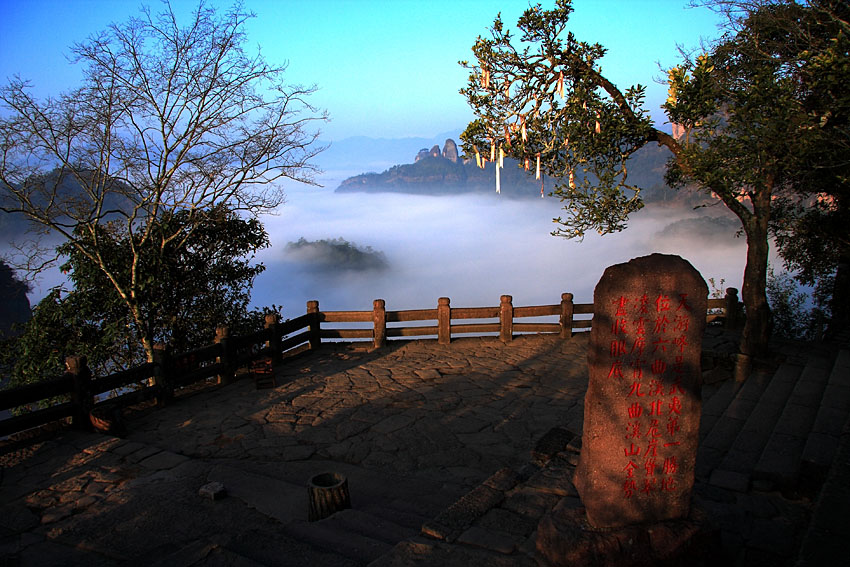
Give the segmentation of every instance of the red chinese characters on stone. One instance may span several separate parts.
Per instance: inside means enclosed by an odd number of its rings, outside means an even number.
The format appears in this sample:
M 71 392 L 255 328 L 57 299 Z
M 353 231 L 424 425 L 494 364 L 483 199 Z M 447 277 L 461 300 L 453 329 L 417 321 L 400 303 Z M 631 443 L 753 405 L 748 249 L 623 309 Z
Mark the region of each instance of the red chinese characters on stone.
M 573 480 L 584 505 L 588 524 L 597 527 L 612 527 L 684 517 L 689 512 L 700 415 L 699 384 L 699 360 L 708 291 L 702 276 L 686 261 L 676 256 L 655 254 L 608 267 L 594 290 L 594 316 L 588 352 L 589 383 L 585 396 L 582 450 Z
M 676 477 L 678 470 L 676 455 L 664 450 L 678 447 L 679 421 L 683 406 L 680 398 L 683 367 L 683 353 L 688 344 L 686 333 L 690 327 L 691 307 L 685 293 L 662 293 L 652 296 L 647 292 L 635 297 L 621 296 L 615 300 L 614 321 L 611 328 L 613 339 L 610 344 L 610 367 L 608 378 L 612 380 L 629 380 L 622 413 L 629 418 L 624 435 L 623 497 L 632 498 L 639 493 L 650 494 L 656 491 L 673 491 L 678 485 Z M 647 348 L 647 341 L 651 346 L 651 362 L 641 358 Z M 639 467 L 634 458 L 644 459 L 643 465 Z

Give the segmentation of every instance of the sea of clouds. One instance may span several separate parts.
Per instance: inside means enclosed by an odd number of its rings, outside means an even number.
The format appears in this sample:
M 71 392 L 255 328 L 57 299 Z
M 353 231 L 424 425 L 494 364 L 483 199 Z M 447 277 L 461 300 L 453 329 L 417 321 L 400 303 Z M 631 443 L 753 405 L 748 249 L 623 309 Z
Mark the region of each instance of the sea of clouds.
M 656 252 L 679 255 L 690 261 L 706 279 L 725 280 L 725 286 L 741 287 L 746 251 L 744 237 L 736 237 L 738 222 L 721 207 L 696 211 L 683 207 L 651 206 L 633 215 L 626 231 L 604 236 L 590 234 L 582 241 L 550 236 L 557 227 L 551 220 L 560 215 L 562 205 L 556 198 L 518 199 L 490 194 L 435 196 L 388 193 L 334 193 L 340 177 L 325 177 L 323 188 L 294 184 L 286 188 L 287 198 L 275 215 L 262 216 L 272 244 L 256 256 L 267 268 L 255 281 L 252 298 L 253 307 L 282 306 L 285 319 L 304 314 L 307 300 L 318 300 L 322 310 L 370 310 L 374 299 L 385 299 L 387 310 L 434 308 L 439 297 L 449 297 L 454 307 L 495 306 L 502 294 L 512 295 L 514 306 L 558 304 L 562 292 L 573 292 L 576 303 L 592 302 L 593 289 L 607 266 Z M 303 239 L 309 242 L 342 242 L 379 258 L 362 269 L 349 264 L 338 268 L 327 261 L 327 249 L 320 246 L 286 246 Z M 41 276 L 29 297 L 33 306 L 55 285 L 67 285 L 65 276 L 53 268 Z
M 745 262 L 746 246 L 743 237 L 736 238 L 736 223 L 718 210 L 700 212 L 685 208 L 649 207 L 635 214 L 626 231 L 604 236 L 593 234 L 580 241 L 551 236 L 561 205 L 555 198 L 517 200 L 491 195 L 426 196 L 388 193 L 334 193 L 332 184 L 328 188 L 296 187 L 287 189 L 287 201 L 276 216 L 263 217 L 273 245 L 257 255 L 267 269 L 255 282 L 253 297 L 254 306 L 282 305 L 285 318 L 304 314 L 307 300 L 318 300 L 322 310 L 369 310 L 374 299 L 384 299 L 389 310 L 435 307 L 439 297 L 450 297 L 454 307 L 497 306 L 501 294 L 512 295 L 515 306 L 559 303 L 562 292 L 573 292 L 576 303 L 591 302 L 593 289 L 607 266 L 656 252 L 679 255 L 690 261 L 705 277 L 740 289 Z M 303 254 L 293 255 L 286 245 L 302 238 L 311 241 L 342 239 L 364 249 L 369 248 L 385 255 L 385 269 L 338 269 L 325 265 L 319 270 Z

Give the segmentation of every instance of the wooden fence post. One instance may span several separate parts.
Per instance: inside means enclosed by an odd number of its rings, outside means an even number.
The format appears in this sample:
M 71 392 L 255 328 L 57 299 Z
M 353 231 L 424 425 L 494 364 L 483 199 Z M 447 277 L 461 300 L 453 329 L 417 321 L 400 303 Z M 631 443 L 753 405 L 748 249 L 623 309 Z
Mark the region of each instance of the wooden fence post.
M 282 359 L 282 353 L 280 348 L 281 338 L 281 334 L 279 324 L 281 316 L 277 313 L 266 313 L 265 318 L 264 327 L 268 334 L 269 338 L 266 342 L 266 346 L 273 364 L 278 364 Z
M 307 303 L 307 313 L 314 316 L 310 318 L 309 335 L 310 349 L 318 349 L 321 345 L 321 339 L 319 315 L 319 302 L 316 300 L 309 300 Z
M 438 299 L 437 317 L 438 321 L 438 344 L 445 345 L 450 344 L 451 340 L 451 315 L 450 298 L 446 297 L 442 297 Z
M 500 302 L 500 338 L 503 343 L 507 343 L 512 341 L 513 330 L 512 326 L 513 322 L 513 316 L 512 295 L 501 295 Z
M 561 297 L 560 332 L 560 338 L 571 338 L 573 335 L 572 331 L 574 310 L 573 295 L 572 293 L 562 293 Z
M 225 325 L 216 327 L 215 342 L 220 348 L 220 355 L 215 362 L 223 364 L 224 368 L 221 374 L 217 375 L 217 384 L 225 384 L 232 381 L 234 375 L 233 360 L 231 349 L 231 344 L 229 338 L 229 327 Z
M 158 393 L 156 398 L 158 407 L 163 407 L 173 399 L 174 395 L 174 368 L 172 362 L 170 348 L 165 344 L 159 343 L 154 345 L 154 382 L 158 389 Z
M 725 302 L 725 306 L 724 310 L 725 314 L 725 319 L 724 326 L 728 329 L 735 329 L 739 327 L 743 321 L 743 315 L 738 298 L 738 290 L 732 287 L 726 288 Z
M 386 346 L 386 318 L 385 299 L 375 299 L 373 302 L 373 347 L 377 349 Z
M 90 413 L 94 406 L 94 400 L 91 381 L 93 375 L 87 365 L 87 356 L 70 356 L 65 359 L 66 376 L 70 375 L 73 381 L 74 388 L 71 394 L 71 399 L 73 406 L 72 424 L 75 429 L 88 430 L 92 428 Z

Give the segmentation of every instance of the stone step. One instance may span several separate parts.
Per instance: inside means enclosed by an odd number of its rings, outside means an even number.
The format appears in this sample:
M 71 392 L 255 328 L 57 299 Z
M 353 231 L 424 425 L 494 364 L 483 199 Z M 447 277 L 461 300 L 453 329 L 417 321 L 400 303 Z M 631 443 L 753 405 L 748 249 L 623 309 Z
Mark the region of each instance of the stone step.
M 366 564 L 387 553 L 394 547 L 395 543 L 390 543 L 348 530 L 344 522 L 335 520 L 338 513 L 326 519 L 314 522 L 307 522 L 297 521 L 281 526 L 281 534 L 307 544 L 318 550 L 329 551 L 355 561 L 360 564 Z
M 700 443 L 702 442 L 720 418 L 733 399 L 737 391 L 743 384 L 736 383 L 734 380 L 725 380 L 716 390 L 711 396 L 703 400 L 699 435 Z
M 831 465 L 820 493 L 816 500 L 810 524 L 801 544 L 797 560 L 796 567 L 817 567 L 827 565 L 841 565 L 847 563 L 847 542 L 850 538 L 850 524 L 847 520 L 847 511 L 850 507 L 850 486 L 846 481 L 847 471 L 850 466 L 850 417 L 845 422 L 839 437 L 839 442 Z
M 392 545 L 419 534 L 421 523 L 414 528 L 401 525 L 383 516 L 379 516 L 358 508 L 339 511 L 321 522 L 325 525 L 350 534 L 363 536 Z
M 802 365 L 785 363 L 778 368 L 771 378 L 753 410 L 749 413 L 743 426 L 725 456 L 711 474 L 710 483 L 723 488 L 744 492 L 748 490 L 752 471 L 756 465 L 787 402 L 803 370 Z
M 503 500 L 505 491 L 512 489 L 521 478 L 513 469 L 506 467 L 496 472 L 482 483 L 475 487 L 422 526 L 421 534 L 430 538 L 449 541 L 453 541 L 478 519 Z
M 307 478 L 315 471 L 316 463 L 289 463 L 286 471 L 277 470 L 275 464 L 254 464 L 238 462 L 216 464 L 208 474 L 208 480 L 220 482 L 225 486 L 229 495 L 242 500 L 251 507 L 280 522 L 280 536 L 296 541 L 305 546 L 298 552 L 304 554 L 304 565 L 321 560 L 323 565 L 330 561 L 335 565 L 361 565 L 371 562 L 387 552 L 399 542 L 417 535 L 427 516 L 414 513 L 414 509 L 428 508 L 421 498 L 414 502 L 401 501 L 393 496 L 406 490 L 401 486 L 392 486 L 380 475 L 354 466 L 336 463 L 336 469 L 344 472 L 349 481 L 352 492 L 352 508 L 339 511 L 324 519 L 313 522 L 307 521 L 308 495 L 305 485 L 294 478 Z M 274 477 L 270 474 L 292 473 L 302 469 L 289 480 Z M 327 463 L 317 466 L 325 467 Z
M 767 488 L 778 488 L 782 490 L 796 490 L 799 479 L 802 453 L 823 399 L 824 392 L 831 369 L 829 360 L 821 356 L 810 356 L 793 390 L 753 472 L 752 479 L 768 482 Z
M 734 396 L 724 410 L 711 429 L 701 441 L 698 451 L 695 471 L 697 478 L 707 480 L 732 445 L 747 418 L 755 407 L 769 381 L 769 374 L 762 372 L 754 372 L 749 378 L 742 383 L 733 383 Z
M 295 487 L 296 496 L 300 499 L 300 514 L 296 519 L 307 519 L 307 483 L 309 478 L 318 473 L 332 471 L 343 474 L 348 480 L 353 509 L 363 510 L 375 516 L 387 518 L 397 524 L 418 529 L 423 521 L 432 517 L 463 494 L 463 489 L 453 484 L 412 475 L 401 476 L 365 468 L 354 464 L 312 458 L 304 461 L 253 463 L 242 461 L 238 463 L 240 469 L 280 479 Z
M 365 503 L 357 507 L 360 509 L 374 516 L 390 521 L 400 527 L 419 533 L 422 525 L 432 517 L 411 509 L 411 502 L 405 502 L 402 506 L 401 502 L 398 506 L 387 505 L 389 506 L 377 505 L 373 503 Z
M 832 462 L 839 444 L 842 426 L 850 412 L 850 350 L 840 350 L 836 358 L 823 395 L 824 396 L 802 454 L 801 473 L 807 484 L 818 485 L 822 481 Z
M 306 520 L 308 503 L 308 497 L 305 487 L 251 471 L 229 464 L 218 464 L 211 469 L 207 476 L 208 482 L 219 482 L 224 486 L 229 496 L 239 498 L 249 506 L 270 517 L 283 523 L 302 518 Z

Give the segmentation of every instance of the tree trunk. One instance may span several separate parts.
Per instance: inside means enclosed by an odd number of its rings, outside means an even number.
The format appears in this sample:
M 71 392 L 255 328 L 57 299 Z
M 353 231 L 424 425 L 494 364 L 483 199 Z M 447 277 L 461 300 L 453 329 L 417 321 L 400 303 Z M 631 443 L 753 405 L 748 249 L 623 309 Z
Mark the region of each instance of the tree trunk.
M 155 361 L 154 347 L 154 343 L 148 336 L 140 338 L 145 355 L 146 361 L 147 362 L 151 363 Z
M 828 327 L 828 337 L 833 338 L 845 330 L 850 329 L 850 304 L 847 300 L 850 295 L 850 252 L 844 250 L 838 260 L 833 285 L 832 296 L 830 304 L 831 316 Z
M 741 337 L 735 371 L 735 380 L 744 380 L 749 375 L 754 358 L 764 357 L 768 354 L 770 333 L 770 311 L 766 293 L 769 244 L 768 239 L 769 204 L 770 196 L 768 191 L 765 199 L 758 199 L 754 206 L 754 215 L 743 222 L 747 240 L 747 253 L 741 298 L 746 312 L 745 323 Z

